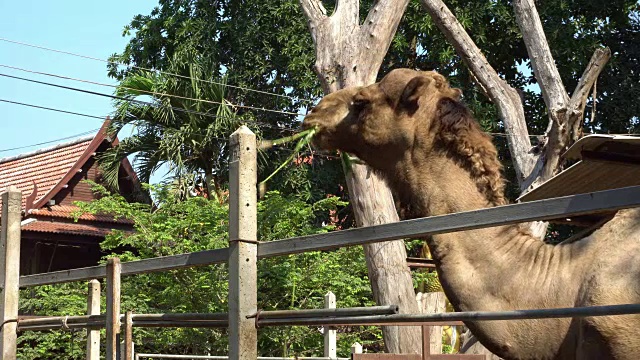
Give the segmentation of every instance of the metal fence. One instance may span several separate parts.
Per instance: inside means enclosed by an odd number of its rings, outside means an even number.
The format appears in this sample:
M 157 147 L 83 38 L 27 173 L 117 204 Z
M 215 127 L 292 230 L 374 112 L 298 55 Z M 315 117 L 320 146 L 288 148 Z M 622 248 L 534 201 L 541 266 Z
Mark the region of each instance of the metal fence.
M 107 328 L 106 360 L 115 360 L 120 356 L 117 350 L 121 331 L 126 345 L 124 353 L 128 360 L 134 356 L 130 347 L 133 326 L 229 326 L 230 359 L 257 359 L 257 326 L 307 325 L 441 325 L 443 321 L 497 320 L 615 315 L 640 313 L 640 304 L 631 304 L 577 308 L 521 310 L 501 312 L 469 312 L 413 315 L 361 313 L 357 315 L 337 314 L 325 317 L 320 309 L 313 316 L 308 313 L 286 318 L 269 318 L 267 312 L 257 313 L 257 259 L 264 258 L 414 237 L 482 228 L 529 221 L 540 221 L 640 206 L 640 186 L 610 190 L 419 219 L 262 243 L 257 240 L 256 211 L 256 190 L 257 176 L 255 135 L 243 126 L 231 136 L 230 183 L 230 211 L 229 248 L 212 250 L 120 263 L 118 259 L 110 259 L 107 265 L 33 275 L 19 276 L 20 220 L 20 192 L 14 187 L 2 195 L 2 229 L 0 261 L 3 265 L 2 273 L 0 313 L 2 324 L 0 348 L 3 359 L 12 360 L 16 358 L 16 330 L 41 330 L 55 323 L 60 328 Z M 194 318 L 185 315 L 180 321 L 177 314 L 158 314 L 165 316 L 146 323 L 142 320 L 143 314 L 120 314 L 120 276 L 163 271 L 223 263 L 229 263 L 229 314 L 191 314 Z M 87 317 L 48 317 L 37 319 L 18 319 L 18 288 L 102 278 L 107 278 L 107 314 Z M 193 319 L 199 316 L 215 316 L 216 319 Z

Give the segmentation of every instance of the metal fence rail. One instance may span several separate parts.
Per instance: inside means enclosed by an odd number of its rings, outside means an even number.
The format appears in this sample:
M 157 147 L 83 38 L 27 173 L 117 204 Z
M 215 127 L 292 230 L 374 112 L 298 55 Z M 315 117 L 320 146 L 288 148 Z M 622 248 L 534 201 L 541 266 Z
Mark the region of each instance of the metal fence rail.
M 467 230 L 532 221 L 547 220 L 562 217 L 569 217 L 604 211 L 611 211 L 640 206 L 640 186 L 622 188 L 502 206 L 459 213 L 416 219 L 386 224 L 268 242 L 259 242 L 258 247 L 258 258 L 266 258 L 312 251 L 336 249 L 342 247 L 385 241 Z M 153 258 L 122 263 L 122 275 L 129 275 L 172 270 L 190 267 L 226 263 L 228 259 L 228 248 L 224 248 L 177 255 Z M 93 279 L 106 277 L 106 271 L 104 265 L 84 268 L 24 276 L 20 276 L 20 287 L 26 287 Z

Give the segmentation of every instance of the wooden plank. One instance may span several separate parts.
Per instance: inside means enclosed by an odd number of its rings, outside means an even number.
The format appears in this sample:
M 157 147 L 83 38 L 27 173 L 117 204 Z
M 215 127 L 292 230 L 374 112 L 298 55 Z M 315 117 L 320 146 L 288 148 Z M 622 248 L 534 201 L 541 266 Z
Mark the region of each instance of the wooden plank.
M 444 233 L 490 227 L 499 225 L 512 224 L 529 221 L 539 221 L 581 215 L 601 211 L 609 211 L 640 206 L 640 186 L 634 186 L 625 188 L 569 196 L 458 213 L 417 219 L 367 227 L 350 229 L 341 231 L 269 242 L 261 243 L 258 249 L 258 257 L 263 258 L 313 251 L 336 249 L 345 246 L 351 246 L 398 239 L 420 237 Z
M 230 137 L 229 188 L 229 288 L 228 296 L 229 318 L 229 358 L 235 360 L 255 360 L 257 356 L 257 330 L 255 324 L 255 320 L 247 317 L 257 312 L 257 196 L 257 149 L 256 136 L 246 126 L 242 126 Z
M 22 192 L 14 186 L 9 186 L 6 192 L 1 195 L 2 202 L 0 240 L 0 347 L 0 357 L 4 360 L 15 360 L 17 355 L 17 326 L 19 295 L 19 285 L 21 224 L 21 204 Z
M 218 249 L 154 258 L 140 260 L 122 263 L 122 275 L 130 275 L 153 272 L 173 270 L 190 267 L 225 263 L 228 258 L 228 248 Z M 20 276 L 20 287 L 27 287 L 59 283 L 105 278 L 106 276 L 106 270 L 104 266 L 95 266 L 90 267 L 24 276 Z
M 106 326 L 106 360 L 118 360 L 120 329 L 121 325 L 120 320 L 120 285 L 121 265 L 118 258 L 109 258 L 107 265 L 107 293 Z

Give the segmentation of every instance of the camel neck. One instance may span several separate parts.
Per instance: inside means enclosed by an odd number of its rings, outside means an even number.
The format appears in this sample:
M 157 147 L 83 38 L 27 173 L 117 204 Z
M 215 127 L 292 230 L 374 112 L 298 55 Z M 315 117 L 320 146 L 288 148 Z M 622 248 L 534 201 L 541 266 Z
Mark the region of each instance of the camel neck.
M 438 268 L 439 279 L 447 296 L 457 311 L 488 311 L 543 308 L 549 307 L 551 298 L 554 306 L 572 306 L 578 289 L 567 286 L 558 292 L 558 274 L 573 271 L 562 267 L 571 255 L 570 247 L 551 246 L 536 239 L 516 224 L 483 229 L 435 235 L 426 240 Z M 474 210 L 493 206 L 486 196 L 482 194 L 469 174 L 446 155 L 421 161 L 414 158 L 399 163 L 395 171 L 416 176 L 406 176 L 392 184 L 402 202 L 409 205 L 414 217 L 425 217 Z M 522 334 L 512 330 L 508 332 L 491 322 L 467 323 L 476 336 L 498 346 L 516 343 Z M 557 329 L 566 328 L 565 320 L 557 320 Z

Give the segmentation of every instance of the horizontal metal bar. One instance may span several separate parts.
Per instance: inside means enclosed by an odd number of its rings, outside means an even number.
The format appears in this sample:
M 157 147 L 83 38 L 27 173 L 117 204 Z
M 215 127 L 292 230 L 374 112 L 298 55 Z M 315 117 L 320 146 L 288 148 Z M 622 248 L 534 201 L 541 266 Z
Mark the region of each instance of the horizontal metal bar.
M 228 248 L 209 250 L 197 252 L 125 262 L 122 263 L 122 275 L 130 275 L 153 272 L 173 270 L 190 267 L 211 265 L 214 264 L 226 263 L 228 256 Z M 20 287 L 27 287 L 59 283 L 96 279 L 102 278 L 106 277 L 106 267 L 101 265 L 83 268 L 53 272 L 32 275 L 20 276 Z
M 292 318 L 332 317 L 356 316 L 379 315 L 384 315 L 397 314 L 400 308 L 396 305 L 389 305 L 387 306 L 355 307 L 349 308 L 306 309 L 294 310 L 286 310 L 264 311 L 260 312 L 259 317 L 261 319 Z M 255 314 L 248 317 L 255 317 Z
M 135 323 L 135 321 L 206 321 L 228 321 L 228 313 L 165 313 L 163 314 L 132 314 L 132 319 Z
M 431 314 L 401 314 L 387 315 L 298 318 L 294 317 L 266 319 L 262 318 L 258 320 L 258 326 L 312 326 L 323 325 L 327 326 L 348 325 L 386 325 L 411 326 L 428 325 L 433 326 L 457 324 L 458 321 L 483 321 L 506 320 L 539 319 L 577 317 L 609 316 L 631 314 L 640 314 L 640 304 L 621 304 L 589 307 L 541 309 L 528 310 L 460 312 Z M 137 320 L 132 324 L 137 327 L 227 327 L 229 321 L 225 320 Z M 31 330 L 46 330 L 63 328 L 59 317 L 23 320 L 17 324 L 20 331 Z M 104 319 L 97 315 L 83 316 L 69 317 L 66 324 L 70 328 L 104 327 Z M 140 317 L 166 314 L 139 314 Z M 220 314 L 195 314 L 198 315 L 212 315 L 216 317 Z M 54 322 L 44 323 L 45 320 Z M 184 314 L 193 316 L 194 314 Z
M 258 322 L 261 327 L 287 325 L 291 326 L 342 325 L 396 325 L 415 326 L 430 322 L 465 321 L 483 321 L 506 320 L 539 319 L 579 317 L 607 316 L 631 314 L 640 314 L 640 304 L 622 304 L 620 305 L 611 305 L 587 307 L 525 310 L 499 311 L 482 311 L 427 314 L 402 314 L 392 315 L 331 318 L 299 319 L 265 319 Z
M 35 325 L 58 324 L 67 323 L 68 325 L 77 323 L 90 322 L 105 322 L 106 317 L 102 314 L 103 315 L 90 315 L 68 316 L 43 316 L 28 318 L 19 318 L 18 324 L 26 326 Z
M 314 251 L 337 249 L 346 246 L 351 246 L 398 239 L 422 237 L 438 234 L 532 221 L 548 220 L 561 217 L 569 217 L 604 211 L 611 211 L 640 206 L 640 185 L 623 188 L 535 201 L 451 214 L 417 219 L 321 234 L 261 243 L 258 248 L 258 258 L 265 258 Z
M 182 320 L 184 321 L 176 320 L 163 321 L 153 320 L 140 320 L 136 321 L 133 321 L 132 325 L 135 327 L 156 328 L 215 328 L 228 328 L 228 320 L 223 321 L 213 320 L 198 320 L 194 321 Z
M 160 359 L 192 359 L 215 360 L 224 360 L 228 359 L 228 356 L 218 356 L 196 355 L 158 354 L 137 353 L 136 356 L 139 357 L 151 358 Z M 316 357 L 257 357 L 257 360 L 292 360 L 296 359 L 303 360 L 349 360 L 349 358 L 338 358 Z

